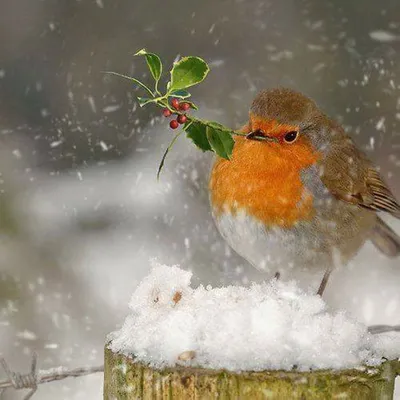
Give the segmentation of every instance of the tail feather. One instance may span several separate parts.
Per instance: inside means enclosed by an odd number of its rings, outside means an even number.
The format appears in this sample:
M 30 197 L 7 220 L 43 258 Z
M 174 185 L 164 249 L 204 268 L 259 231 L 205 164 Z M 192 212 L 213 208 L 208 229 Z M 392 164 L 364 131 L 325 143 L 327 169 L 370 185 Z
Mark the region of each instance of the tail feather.
M 389 227 L 381 218 L 377 217 L 377 221 L 371 233 L 370 239 L 377 248 L 383 253 L 389 257 L 395 257 L 400 256 L 400 236 Z

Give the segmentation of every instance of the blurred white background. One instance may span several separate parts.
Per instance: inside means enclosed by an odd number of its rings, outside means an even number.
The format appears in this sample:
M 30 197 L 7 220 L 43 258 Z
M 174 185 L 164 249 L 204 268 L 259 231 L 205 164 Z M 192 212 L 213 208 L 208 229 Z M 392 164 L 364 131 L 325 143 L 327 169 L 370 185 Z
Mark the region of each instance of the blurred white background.
M 72 367 L 102 364 L 105 335 L 124 321 L 131 292 L 149 269 L 149 257 L 194 270 L 197 284 L 247 283 L 263 277 L 228 248 L 215 229 L 208 206 L 207 179 L 212 157 L 198 151 L 182 136 L 168 158 L 160 182 L 156 180 L 157 165 L 172 135 L 155 108 L 139 109 L 135 104 L 136 90 L 127 81 L 103 77 L 101 70 L 112 70 L 144 77 L 146 70 L 143 60 L 132 58 L 133 52 L 145 46 L 171 64 L 177 55 L 198 55 L 210 62 L 212 70 L 207 80 L 192 92 L 203 116 L 236 128 L 245 120 L 251 100 L 259 89 L 283 84 L 301 90 L 315 99 L 328 114 L 342 122 L 357 143 L 374 159 L 399 199 L 400 195 L 400 25 L 396 18 L 400 11 L 400 4 L 394 0 L 356 2 L 352 1 L 205 1 L 197 3 L 121 0 L 3 0 L 0 28 L 0 352 L 18 372 L 28 369 L 31 351 L 38 350 L 41 369 L 62 365 Z M 400 260 L 386 260 L 368 244 L 348 268 L 335 272 L 324 296 L 333 308 L 344 308 L 366 324 L 400 324 Z M 102 375 L 97 375 L 42 385 L 33 399 L 100 399 L 102 394 Z M 21 394 L 8 390 L 5 399 L 20 398 Z M 389 221 L 400 232 L 400 222 Z

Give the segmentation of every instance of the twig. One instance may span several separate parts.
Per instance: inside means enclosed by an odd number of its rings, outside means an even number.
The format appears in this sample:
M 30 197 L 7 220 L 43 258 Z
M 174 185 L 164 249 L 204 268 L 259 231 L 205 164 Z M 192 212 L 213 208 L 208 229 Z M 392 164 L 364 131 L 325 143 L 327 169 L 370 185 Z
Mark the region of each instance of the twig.
M 0 399 L 7 388 L 14 388 L 15 390 L 24 389 L 31 389 L 24 398 L 24 400 L 28 400 L 34 395 L 38 388 L 38 385 L 41 384 L 64 379 L 70 377 L 78 377 L 104 371 L 104 365 L 100 366 L 83 368 L 68 369 L 64 367 L 60 367 L 47 370 L 41 370 L 37 371 L 37 354 L 33 353 L 31 369 L 30 373 L 24 374 L 12 371 L 4 358 L 0 358 L 0 362 L 8 378 L 9 379 L 0 382 Z

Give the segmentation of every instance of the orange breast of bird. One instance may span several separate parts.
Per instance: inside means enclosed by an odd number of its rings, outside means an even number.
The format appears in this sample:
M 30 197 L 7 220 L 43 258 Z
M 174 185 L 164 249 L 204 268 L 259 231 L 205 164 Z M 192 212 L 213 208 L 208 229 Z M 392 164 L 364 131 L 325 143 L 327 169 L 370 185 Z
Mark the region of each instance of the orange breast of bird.
M 314 150 L 306 138 L 299 138 L 294 144 L 263 142 L 253 141 L 240 137 L 236 140 L 231 160 L 219 159 L 215 162 L 210 179 L 210 198 L 214 213 L 216 217 L 225 213 L 235 215 L 239 212 L 243 211 L 265 225 L 271 227 L 276 226 L 290 228 L 300 221 L 311 220 L 315 214 L 313 203 L 313 195 L 304 185 L 302 181 L 302 172 L 316 163 L 320 157 Z M 274 130 L 274 134 L 278 136 L 282 133 L 279 128 Z M 287 127 L 281 127 L 282 132 L 287 131 Z

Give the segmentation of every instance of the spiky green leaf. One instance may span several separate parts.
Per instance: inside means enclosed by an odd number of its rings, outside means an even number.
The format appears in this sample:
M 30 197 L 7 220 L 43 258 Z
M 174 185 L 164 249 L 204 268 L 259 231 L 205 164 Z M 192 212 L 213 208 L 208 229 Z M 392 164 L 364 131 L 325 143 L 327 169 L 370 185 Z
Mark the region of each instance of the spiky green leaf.
M 188 91 L 181 89 L 179 90 L 175 90 L 169 93 L 168 97 L 174 97 L 178 98 L 183 99 L 189 98 L 191 95 Z
M 185 57 L 175 63 L 171 71 L 171 82 L 169 90 L 171 91 L 174 90 L 185 89 L 189 87 L 197 84 L 204 80 L 210 70 L 206 62 L 202 59 L 198 57 L 189 56 L 191 57 Z
M 142 107 L 150 103 L 154 103 L 157 101 L 151 98 L 143 97 L 137 97 L 138 102 L 140 107 Z
M 147 52 L 146 49 L 142 49 L 136 53 L 135 52 L 135 56 L 145 56 L 146 62 L 152 75 L 156 82 L 158 82 L 161 76 L 162 72 L 162 63 L 160 57 L 154 53 Z
M 209 143 L 212 149 L 222 158 L 230 160 L 232 154 L 234 143 L 232 136 L 228 131 L 224 130 L 216 129 L 214 127 L 206 126 L 206 135 Z
M 183 129 L 187 132 L 187 137 L 191 139 L 196 146 L 203 151 L 211 151 L 212 149 L 206 135 L 206 126 L 200 122 L 195 121 L 186 123 Z

